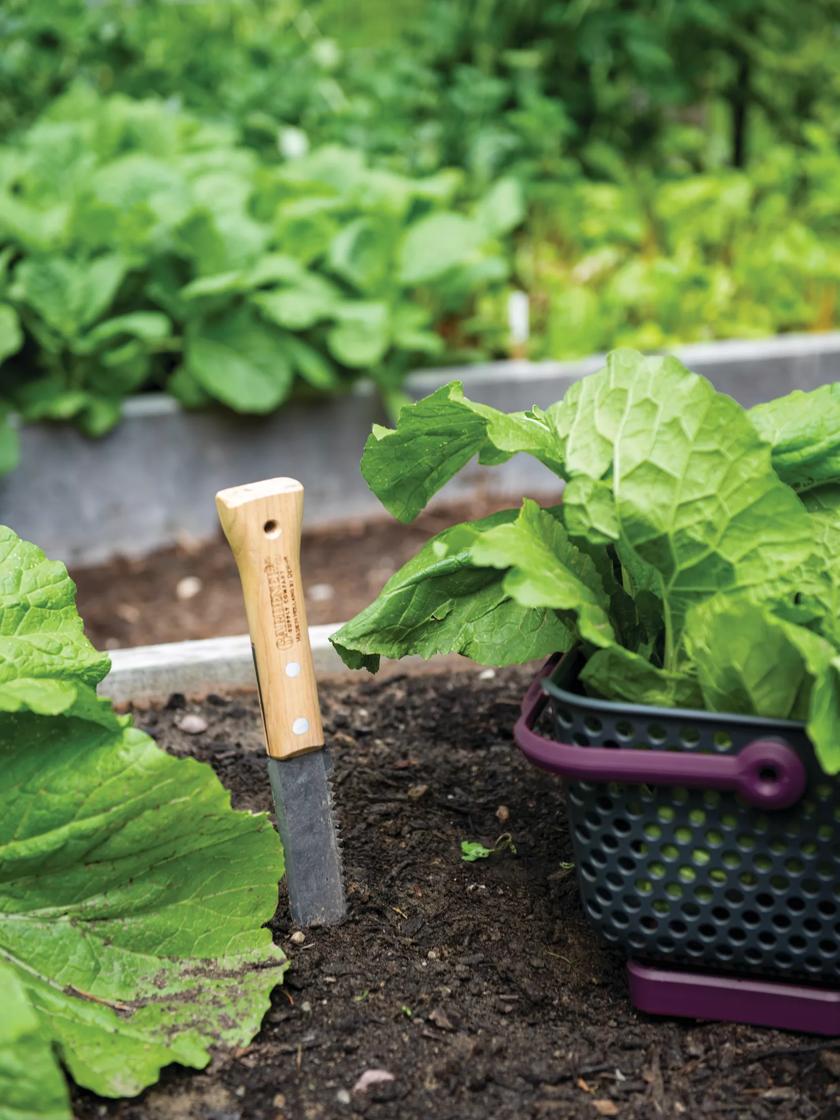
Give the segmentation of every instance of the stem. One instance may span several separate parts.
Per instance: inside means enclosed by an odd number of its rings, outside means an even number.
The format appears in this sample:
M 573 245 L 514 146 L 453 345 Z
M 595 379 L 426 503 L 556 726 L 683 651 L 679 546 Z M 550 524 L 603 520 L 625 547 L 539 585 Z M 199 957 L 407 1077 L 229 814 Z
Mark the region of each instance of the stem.
M 673 672 L 676 667 L 676 651 L 674 645 L 673 623 L 671 614 L 671 610 L 664 584 L 664 580 L 660 575 L 660 585 L 663 610 L 664 632 L 664 644 L 663 667 L 666 672 Z

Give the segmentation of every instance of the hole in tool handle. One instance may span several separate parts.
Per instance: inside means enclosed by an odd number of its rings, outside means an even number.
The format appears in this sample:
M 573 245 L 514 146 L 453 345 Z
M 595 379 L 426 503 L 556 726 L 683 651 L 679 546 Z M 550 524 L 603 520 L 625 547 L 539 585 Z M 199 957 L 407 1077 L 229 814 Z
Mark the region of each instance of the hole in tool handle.
M 275 519 L 268 519 L 263 526 L 263 531 L 265 536 L 271 539 L 278 539 L 282 534 L 282 530 Z

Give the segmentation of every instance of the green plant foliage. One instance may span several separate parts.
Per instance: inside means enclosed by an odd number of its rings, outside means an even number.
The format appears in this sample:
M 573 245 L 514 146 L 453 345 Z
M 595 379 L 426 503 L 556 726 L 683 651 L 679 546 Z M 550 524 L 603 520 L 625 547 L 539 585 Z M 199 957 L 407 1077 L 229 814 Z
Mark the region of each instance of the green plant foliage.
M 272 988 L 282 977 L 286 962 L 264 925 L 273 914 L 283 862 L 277 837 L 265 816 L 232 811 L 228 793 L 205 764 L 169 756 L 96 694 L 95 687 L 108 670 L 108 659 L 89 645 L 75 609 L 73 585 L 64 568 L 2 526 L 0 532 L 0 750 L 4 779 L 0 799 L 0 1020 L 0 1118 L 71 1116 L 58 1061 L 78 1083 L 104 1096 L 134 1095 L 156 1080 L 162 1067 L 171 1062 L 202 1068 L 209 1060 L 211 1047 L 245 1045 L 258 1030 Z
M 267 412 L 279 406 L 298 385 L 319 391 L 339 389 L 364 370 L 388 392 L 397 389 L 407 368 L 447 350 L 437 325 L 446 318 L 453 345 L 470 345 L 469 335 L 455 326 L 477 293 L 508 275 L 501 238 L 523 214 L 516 183 L 503 184 L 475 206 L 457 211 L 458 174 L 413 179 L 370 168 L 358 153 L 332 145 L 287 163 L 263 160 L 237 144 L 233 133 L 178 112 L 161 102 L 99 97 L 79 88 L 58 101 L 17 143 L 0 150 L 0 234 L 5 242 L 5 303 L 0 303 L 0 399 L 29 419 L 75 419 L 89 434 L 99 434 L 115 423 L 124 396 L 150 386 L 168 388 L 189 406 L 215 399 L 240 412 Z
M 532 338 L 530 356 L 541 358 L 577 357 L 619 346 L 653 349 L 719 338 L 754 337 L 787 331 L 830 330 L 836 325 L 840 290 L 840 214 L 835 187 L 840 170 L 836 138 L 830 129 L 805 127 L 802 146 L 773 149 L 754 160 L 747 171 L 718 169 L 654 176 L 648 171 L 612 167 L 608 180 L 569 176 L 533 201 L 526 230 L 519 238 L 514 264 L 516 283 L 531 296 Z M 490 299 L 480 312 L 501 321 L 506 311 L 500 299 Z
M 507 852 L 516 855 L 517 849 L 510 833 L 505 833 L 496 840 L 493 846 L 489 848 L 479 841 L 462 840 L 460 845 L 462 862 L 476 862 Z
M 66 1085 L 56 1062 L 49 1039 L 45 1037 L 39 1018 L 27 999 L 26 990 L 11 966 L 0 962 L 0 1005 L 4 1009 L 0 1024 L 0 1119 L 5 1120 L 20 1120 L 24 1116 L 36 1120 L 65 1120 L 72 1115 Z
M 502 574 L 491 569 L 480 569 L 471 561 L 470 546 L 491 528 L 513 520 L 516 511 L 508 511 L 444 531 L 423 547 L 417 556 L 388 581 L 378 599 L 355 619 L 350 642 L 337 637 L 335 644 L 348 666 L 376 671 L 381 657 L 401 657 L 410 645 L 425 658 L 443 652 L 458 652 L 484 663 L 500 663 L 543 657 L 557 649 L 567 649 L 572 639 L 570 630 L 553 611 L 523 609 L 504 588 Z
M 622 346 L 661 350 L 691 341 L 834 329 L 840 308 L 839 1 L 710 0 L 415 0 L 396 7 L 369 0 L 347 12 L 332 0 L 143 0 L 7 0 L 0 10 L 0 122 L 8 139 L 0 151 L 0 473 L 14 464 L 18 442 L 7 418 L 72 420 L 92 436 L 111 428 L 126 394 L 162 387 L 190 408 L 220 402 L 239 412 L 268 412 L 293 395 L 342 391 L 357 377 L 372 377 L 394 413 L 404 375 L 413 366 L 492 357 L 573 358 Z M 531 341 L 510 340 L 507 309 L 513 289 L 530 295 Z
M 741 167 L 754 151 L 800 141 L 801 121 L 831 122 L 836 115 L 838 42 L 836 38 L 837 0 L 814 0 L 802 7 L 778 0 L 734 0 L 722 6 L 705 0 L 514 0 L 412 0 L 396 6 L 368 0 L 348 10 L 331 0 L 193 0 L 188 4 L 156 0 L 131 5 L 112 0 L 7 0 L 0 13 L 0 37 L 5 47 L 0 73 L 0 120 L 6 130 L 30 119 L 79 77 L 101 92 L 177 98 L 188 108 L 233 124 L 264 151 L 308 138 L 315 143 L 341 141 L 415 175 L 449 164 L 464 167 L 480 187 L 511 170 L 531 180 L 550 180 L 580 159 L 589 173 L 602 174 L 606 162 L 627 158 L 664 169 L 709 167 L 717 159 Z
M 840 595 L 840 475 L 837 471 L 836 426 L 821 423 L 836 399 L 832 388 L 789 395 L 749 413 L 672 358 L 649 358 L 621 349 L 608 356 L 606 368 L 575 383 L 552 408 L 508 416 L 466 400 L 459 384 L 450 385 L 401 413 L 396 430 L 378 429 L 365 448 L 362 469 L 371 487 L 397 515 L 409 518 L 475 454 L 492 464 L 518 449 L 534 454 L 568 482 L 563 506 L 545 511 L 526 498 L 521 508 L 444 531 L 390 580 L 376 602 L 339 630 L 333 643 L 348 663 L 375 668 L 378 656 L 458 651 L 493 664 L 511 664 L 536 656 L 533 645 L 502 638 L 501 622 L 515 606 L 523 613 L 519 632 L 562 623 L 561 650 L 576 640 L 587 656 L 580 678 L 591 693 L 610 699 L 804 719 L 826 772 L 840 773 L 840 646 L 837 620 Z M 492 611 L 478 611 L 478 595 L 469 581 L 490 570 L 496 576 Z M 460 597 L 454 614 L 448 584 L 439 580 L 447 562 L 457 563 Z M 464 436 L 454 453 L 449 428 Z M 408 615 L 405 607 L 419 603 L 423 611 Z M 802 499 L 792 486 L 808 484 Z

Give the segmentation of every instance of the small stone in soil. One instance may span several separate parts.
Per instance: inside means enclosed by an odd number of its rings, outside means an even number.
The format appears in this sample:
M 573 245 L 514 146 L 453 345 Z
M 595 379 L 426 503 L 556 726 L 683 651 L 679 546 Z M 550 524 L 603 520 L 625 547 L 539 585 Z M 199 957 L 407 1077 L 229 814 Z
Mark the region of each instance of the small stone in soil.
M 179 580 L 176 585 L 176 596 L 179 600 L 184 601 L 190 600 L 199 594 L 203 588 L 203 584 L 200 578 L 193 576 L 188 576 Z
M 510 817 L 510 809 L 505 805 L 499 805 L 495 814 L 498 821 L 502 824 L 507 823 Z
M 290 937 L 290 941 L 296 945 L 303 945 L 306 939 L 306 935 L 301 931 L 298 930 L 292 933 Z
M 387 1082 L 391 1082 L 395 1080 L 394 1075 L 388 1071 L 383 1069 L 368 1069 L 360 1076 L 353 1087 L 353 1093 L 365 1092 L 370 1086 Z
M 326 583 L 315 583 L 308 588 L 307 595 L 314 603 L 326 602 L 332 599 L 335 593 L 334 587 L 330 584 Z
M 445 1013 L 439 1009 L 434 1009 L 428 1016 L 429 1021 L 443 1031 L 454 1031 L 454 1027 L 451 1021 Z
M 176 721 L 176 725 L 183 733 L 191 735 L 196 735 L 204 733 L 207 729 L 208 725 L 207 721 L 202 716 L 192 713 L 187 713 Z
M 138 607 L 129 603 L 119 603 L 115 609 L 115 614 L 122 620 L 131 625 L 135 624 L 141 619 L 141 613 Z

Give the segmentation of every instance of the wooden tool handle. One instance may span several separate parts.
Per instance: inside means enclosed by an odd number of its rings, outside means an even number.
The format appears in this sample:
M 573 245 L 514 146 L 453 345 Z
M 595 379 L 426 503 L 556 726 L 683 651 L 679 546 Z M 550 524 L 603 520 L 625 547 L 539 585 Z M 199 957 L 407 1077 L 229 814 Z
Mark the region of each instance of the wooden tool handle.
M 268 754 L 276 759 L 288 758 L 322 748 L 324 740 L 309 639 L 300 568 L 300 547 L 303 506 L 303 486 L 295 479 L 277 478 L 220 491 L 216 496 L 217 513 L 239 569 L 260 692 Z

